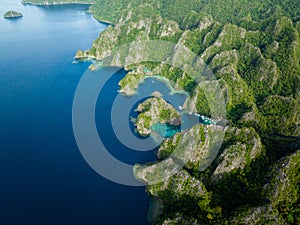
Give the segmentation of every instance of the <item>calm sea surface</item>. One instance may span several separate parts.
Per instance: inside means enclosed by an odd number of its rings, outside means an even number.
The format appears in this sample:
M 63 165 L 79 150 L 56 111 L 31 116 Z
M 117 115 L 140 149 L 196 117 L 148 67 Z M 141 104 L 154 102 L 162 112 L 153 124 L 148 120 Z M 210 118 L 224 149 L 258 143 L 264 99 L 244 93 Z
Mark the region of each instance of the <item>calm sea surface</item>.
M 12 225 L 23 224 L 33 225 L 38 224 L 66 224 L 141 225 L 146 224 L 146 218 L 149 200 L 143 187 L 127 187 L 113 183 L 103 178 L 91 169 L 83 159 L 77 147 L 72 130 L 72 104 L 75 91 L 80 79 L 88 67 L 88 63 L 72 64 L 73 58 L 77 50 L 90 48 L 92 42 L 106 26 L 94 20 L 91 15 L 85 12 L 86 7 L 73 5 L 50 7 L 23 6 L 16 0 L 0 0 L 0 161 L 0 224 Z M 112 138 L 111 127 L 110 123 L 101 123 L 106 114 L 103 107 L 97 106 L 96 122 L 101 124 L 102 129 L 107 127 L 107 141 L 111 140 L 114 155 L 127 163 L 145 162 L 154 159 L 152 151 L 146 154 L 118 151 L 125 147 Z M 103 95 L 108 96 L 103 104 L 109 106 L 118 88 L 118 82 L 124 74 L 120 72 L 109 81 Z M 7 10 L 14 10 L 22 12 L 24 17 L 17 20 L 5 20 L 2 16 Z

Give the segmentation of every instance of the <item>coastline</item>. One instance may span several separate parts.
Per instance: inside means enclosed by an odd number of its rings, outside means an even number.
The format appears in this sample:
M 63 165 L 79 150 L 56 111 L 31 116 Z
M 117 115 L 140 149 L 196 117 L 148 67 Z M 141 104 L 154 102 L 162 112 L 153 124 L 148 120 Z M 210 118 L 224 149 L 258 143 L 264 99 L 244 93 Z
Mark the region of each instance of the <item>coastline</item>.
M 102 20 L 96 17 L 95 16 L 93 12 L 90 8 L 94 3 L 78 2 L 74 1 L 70 2 L 62 2 L 63 0 L 59 2 L 55 2 L 49 3 L 46 1 L 42 3 L 35 3 L 31 1 L 24 0 L 20 0 L 21 4 L 25 6 L 27 5 L 30 6 L 44 7 L 53 6 L 62 6 L 66 5 L 67 6 L 76 5 L 80 5 L 89 7 L 89 9 L 85 11 L 93 16 L 92 17 L 100 23 L 104 24 L 108 26 L 115 26 L 115 24 L 110 21 Z M 163 205 L 159 202 L 159 200 L 155 198 L 148 193 L 147 194 L 149 197 L 149 201 L 147 204 L 148 206 L 146 219 L 149 223 L 153 223 L 156 220 L 157 216 L 161 214 L 163 209 Z M 93 59 L 86 59 L 82 61 L 93 63 L 89 66 L 95 65 L 95 60 Z M 172 84 L 166 84 L 169 86 L 172 91 L 176 92 L 172 86 L 170 85 Z M 76 60 L 73 62 L 80 62 L 80 60 Z M 140 82 L 142 82 L 148 77 L 144 77 L 144 79 Z M 160 79 L 164 79 L 164 78 L 160 76 Z M 152 76 L 148 76 L 149 79 Z M 104 30 L 108 28 L 106 26 L 106 28 Z M 146 192 L 146 187 L 145 190 Z
M 91 5 L 94 3 L 90 2 L 92 3 L 82 2 L 75 2 L 77 1 L 69 2 L 57 2 L 49 3 L 46 1 L 42 3 L 35 3 L 30 1 L 22 0 L 21 3 L 21 4 L 26 5 L 30 5 L 43 6 L 60 5 L 73 5 L 71 4 L 80 5 Z
M 78 2 L 74 1 L 68 2 L 54 2 L 48 3 L 50 2 L 45 1 L 42 3 L 35 3 L 31 1 L 21 0 L 21 4 L 26 5 L 42 6 L 55 6 L 72 5 L 78 5 L 89 6 L 89 7 L 93 5 L 95 3 L 91 1 L 92 2 L 86 3 L 88 2 Z M 104 24 L 108 26 L 110 25 L 113 26 L 116 25 L 110 21 L 102 20 L 101 19 L 96 17 L 90 9 L 89 9 L 85 12 L 92 14 L 93 18 L 99 22 Z
M 104 224 L 121 224 L 121 220 L 126 217 L 131 221 L 145 221 L 149 201 L 142 188 L 135 192 L 128 192 L 126 187 L 114 185 L 95 174 L 83 163 L 74 139 L 71 120 L 72 101 L 77 84 L 88 66 L 89 63 L 71 64 L 73 56 L 78 48 L 88 48 L 105 26 L 94 20 L 91 15 L 85 13 L 85 6 L 55 6 L 43 7 L 30 5 L 24 6 L 18 1 L 4 0 L 1 4 L 1 55 L 2 61 L 1 72 L 1 102 L 6 110 L 0 110 L 1 120 L 1 137 L 2 150 L 8 154 L 1 154 L 1 165 L 16 176 L 14 182 L 8 182 L 2 190 L 12 203 L 20 206 L 13 210 L 9 207 L 5 207 L 5 202 L 1 202 L 2 209 L 0 224 L 44 224 L 46 217 L 49 224 L 75 224 L 79 221 L 90 224 L 97 220 Z M 4 20 L 2 14 L 8 10 L 15 10 L 23 13 L 24 17 L 18 20 Z M 24 159 L 17 162 L 12 170 L 10 160 L 16 157 Z M 8 134 L 15 131 L 21 134 L 10 139 Z M 55 159 L 55 164 L 50 163 L 46 156 Z M 111 218 L 115 210 L 119 212 L 117 218 Z M 130 197 L 135 200 L 129 205 L 126 200 Z M 67 194 L 60 190 L 67 190 L 71 187 L 72 191 Z M 69 166 L 66 163 L 65 157 L 71 160 Z M 26 155 L 22 153 L 22 147 L 27 149 Z M 49 183 L 41 181 L 45 175 Z M 55 216 L 58 212 L 63 212 L 63 216 Z M 101 204 L 102 200 L 106 206 L 104 210 Z M 22 177 L 26 177 L 26 182 L 22 182 Z M 39 187 L 38 193 L 34 188 L 28 187 Z M 30 161 L 31 168 L 25 164 Z M 134 202 L 139 206 L 136 210 Z M 109 188 L 109 195 L 105 192 Z M 87 175 L 78 176 L 78 173 Z M 38 152 L 36 148 L 43 149 Z M 9 151 L 10 147 L 15 151 Z
M 170 92 L 172 95 L 177 94 L 183 94 L 187 96 L 188 96 L 188 93 L 186 91 L 182 90 L 174 85 L 171 84 L 170 80 L 158 74 L 155 74 L 151 75 L 146 75 L 139 79 L 135 82 L 133 83 L 132 87 L 127 87 L 127 89 L 125 85 L 123 88 L 121 84 L 118 85 L 120 86 L 119 93 L 129 97 L 136 94 L 138 89 L 138 86 L 143 83 L 144 83 L 146 79 L 150 79 L 153 78 L 165 84 L 170 90 Z
M 104 24 L 108 26 L 114 26 L 115 24 L 109 21 L 98 19 L 98 18 L 94 16 L 93 12 L 92 12 L 88 10 L 87 12 L 91 14 L 92 14 L 93 18 L 99 22 Z
M 154 224 L 158 216 L 162 214 L 163 210 L 163 206 L 161 202 L 156 198 L 149 195 L 151 199 L 149 204 L 149 208 L 147 216 L 147 220 L 151 225 Z

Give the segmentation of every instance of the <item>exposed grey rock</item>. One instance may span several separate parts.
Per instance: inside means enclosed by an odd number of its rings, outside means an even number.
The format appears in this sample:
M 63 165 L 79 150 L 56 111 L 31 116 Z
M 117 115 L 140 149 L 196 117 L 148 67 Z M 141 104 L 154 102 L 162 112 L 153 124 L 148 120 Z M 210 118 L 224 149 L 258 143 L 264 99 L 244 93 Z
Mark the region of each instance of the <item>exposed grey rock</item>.
M 182 214 L 177 213 L 174 218 L 169 218 L 165 220 L 162 224 L 163 225 L 173 225 L 177 224 L 184 225 L 198 225 L 200 224 L 196 219 L 192 218 L 186 218 L 181 215 Z
M 163 98 L 159 97 L 153 97 L 138 105 L 137 111 L 140 113 L 138 117 L 137 118 L 136 124 L 137 130 L 140 135 L 146 136 L 150 134 L 151 134 L 151 128 L 154 124 L 158 123 L 174 125 L 176 124 L 180 125 L 181 121 L 180 117 L 181 117 L 179 112 L 171 105 L 164 100 Z
M 268 174 L 271 178 L 269 183 L 264 187 L 267 200 L 268 198 L 269 203 L 261 206 L 253 207 L 243 207 L 235 211 L 231 217 L 229 222 L 232 224 L 276 224 L 281 225 L 292 224 L 288 217 L 285 217 L 283 213 L 279 210 L 282 206 L 287 212 L 284 213 L 292 212 L 293 209 L 291 205 L 294 204 L 297 208 L 297 201 L 299 205 L 299 193 L 297 193 L 298 188 L 297 183 L 300 178 L 299 172 L 300 160 L 300 150 L 291 155 L 284 158 L 277 163 L 272 167 L 270 171 L 266 171 L 266 177 Z M 295 224 L 299 223 L 299 218 L 293 218 Z M 288 205 L 291 207 L 290 209 Z
M 224 143 L 231 143 L 223 152 L 220 156 L 218 160 L 218 165 L 213 174 L 212 180 L 217 180 L 222 178 L 224 174 L 227 174 L 236 169 L 244 169 L 246 165 L 250 165 L 251 162 L 256 158 L 261 155 L 263 151 L 263 147 L 259 136 L 253 128 L 242 128 L 240 129 L 231 127 L 227 129 L 225 138 Z

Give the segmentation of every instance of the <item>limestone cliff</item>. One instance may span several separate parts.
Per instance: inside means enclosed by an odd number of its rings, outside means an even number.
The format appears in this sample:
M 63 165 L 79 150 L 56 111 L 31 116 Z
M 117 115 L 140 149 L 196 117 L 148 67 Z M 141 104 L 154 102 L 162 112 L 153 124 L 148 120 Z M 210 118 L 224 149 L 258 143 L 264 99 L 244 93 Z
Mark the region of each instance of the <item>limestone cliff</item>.
M 151 134 L 151 127 L 155 124 L 159 123 L 172 125 L 175 126 L 179 126 L 181 123 L 180 115 L 177 111 L 172 105 L 168 103 L 161 97 L 154 97 L 149 99 L 138 105 L 137 112 L 139 112 L 139 114 L 136 121 L 136 125 L 138 133 L 143 136 L 146 136 Z

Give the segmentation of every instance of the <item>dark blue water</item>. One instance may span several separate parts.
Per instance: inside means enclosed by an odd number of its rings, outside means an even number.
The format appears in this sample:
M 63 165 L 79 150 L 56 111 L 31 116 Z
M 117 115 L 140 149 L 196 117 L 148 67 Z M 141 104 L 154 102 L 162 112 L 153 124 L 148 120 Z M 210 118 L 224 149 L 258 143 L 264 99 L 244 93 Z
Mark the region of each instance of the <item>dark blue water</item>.
M 106 83 L 99 96 L 96 108 L 96 121 L 98 133 L 103 143 L 113 156 L 122 162 L 132 165 L 139 163 L 146 163 L 150 161 L 155 161 L 155 148 L 151 151 L 135 151 L 123 145 L 115 134 L 111 121 L 111 113 L 113 102 L 107 99 L 115 99 L 118 94 L 117 90 L 119 89 L 119 81 L 125 76 L 127 72 L 121 68 L 120 71 L 113 75 Z M 130 121 L 130 117 L 128 117 L 128 123 L 131 129 L 132 134 L 142 139 L 135 131 L 135 125 Z M 140 101 L 132 108 L 130 116 L 134 117 L 137 115 L 134 111 Z M 122 96 L 123 101 L 125 102 L 129 98 L 125 96 Z M 119 113 L 124 113 L 121 108 Z M 103 101 L 104 98 L 107 101 Z
M 72 64 L 74 54 L 79 49 L 87 49 L 105 26 L 92 19 L 91 15 L 85 13 L 84 7 L 75 6 L 46 8 L 31 6 L 23 6 L 16 0 L 0 0 L 0 14 L 3 15 L 8 10 L 14 10 L 21 11 L 25 17 L 13 21 L 0 18 L 0 180 L 0 224 L 12 225 L 19 224 L 68 224 L 139 225 L 146 224 L 146 217 L 149 200 L 143 187 L 127 187 L 112 183 L 106 180 L 93 171 L 83 159 L 76 145 L 72 129 L 72 103 L 77 84 L 87 67 L 87 63 Z M 144 156 L 142 160 L 146 161 L 148 156 Z
M 121 144 L 114 132 L 111 122 L 111 114 L 112 106 L 114 102 L 110 100 L 104 102 L 103 99 L 115 99 L 119 93 L 115 91 L 119 89 L 118 82 L 126 75 L 126 71 L 122 69 L 109 79 L 106 83 L 99 96 L 96 108 L 96 121 L 98 125 L 98 133 L 103 143 L 113 156 L 119 160 L 128 164 L 145 163 L 156 160 L 155 153 L 157 149 L 153 149 L 152 151 L 135 151 Z M 173 93 L 169 86 L 162 82 L 154 78 L 149 78 L 140 84 L 137 90 L 137 94 L 131 97 L 124 96 L 120 96 L 122 102 L 129 104 L 129 102 L 135 102 L 130 111 L 130 115 L 127 119 L 131 129 L 132 134 L 141 139 L 144 137 L 139 136 L 135 130 L 134 123 L 131 122 L 131 118 L 137 118 L 138 114 L 136 111 L 138 104 L 144 102 L 146 99 L 151 97 L 154 91 L 159 91 L 167 101 L 169 99 L 173 106 L 178 109 L 178 106 L 183 105 L 186 98 L 186 94 L 180 93 Z M 180 131 L 180 128 L 172 126 L 164 125 L 164 128 L 169 127 L 168 131 L 163 130 L 162 132 L 159 130 L 155 130 L 162 136 L 168 138 Z M 123 109 L 119 109 L 118 115 L 119 114 L 127 113 Z M 127 131 L 121 127 L 122 133 Z M 101 76 L 101 71 L 97 73 Z M 152 140 L 154 144 L 156 140 Z M 147 96 L 149 97 L 142 97 Z

